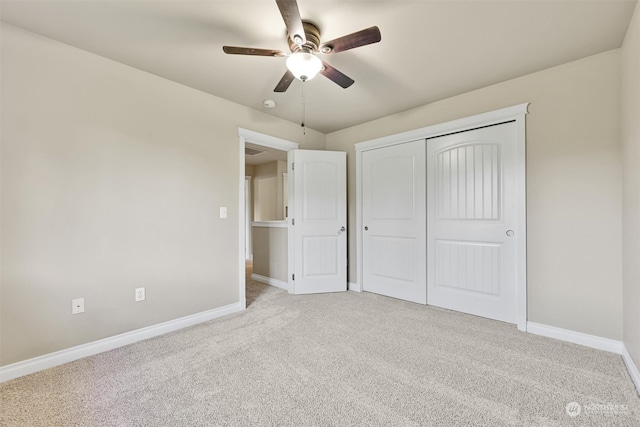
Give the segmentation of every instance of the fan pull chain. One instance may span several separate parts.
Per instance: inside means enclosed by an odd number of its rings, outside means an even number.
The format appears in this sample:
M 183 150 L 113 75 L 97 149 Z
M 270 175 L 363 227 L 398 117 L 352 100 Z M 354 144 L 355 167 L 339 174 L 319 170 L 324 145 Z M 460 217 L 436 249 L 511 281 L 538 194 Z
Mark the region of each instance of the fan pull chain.
M 306 136 L 306 127 L 305 123 L 306 119 L 306 111 L 305 94 L 304 90 L 305 84 L 304 80 L 302 83 L 302 119 L 301 126 L 303 130 L 303 135 Z

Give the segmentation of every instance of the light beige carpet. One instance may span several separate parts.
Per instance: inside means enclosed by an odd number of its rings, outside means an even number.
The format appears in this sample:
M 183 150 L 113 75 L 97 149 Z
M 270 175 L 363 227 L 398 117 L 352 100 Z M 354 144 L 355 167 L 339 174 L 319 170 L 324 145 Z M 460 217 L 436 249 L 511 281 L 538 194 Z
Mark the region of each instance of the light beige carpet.
M 620 356 L 517 331 L 512 325 L 368 294 L 345 293 L 294 297 L 281 290 L 252 282 L 249 287 L 250 304 L 247 311 L 64 365 L 0 385 L 0 423 L 4 426 L 411 426 L 640 426 L 640 402 Z M 570 405 L 572 416 L 567 415 L 567 405 L 573 401 L 581 406 Z

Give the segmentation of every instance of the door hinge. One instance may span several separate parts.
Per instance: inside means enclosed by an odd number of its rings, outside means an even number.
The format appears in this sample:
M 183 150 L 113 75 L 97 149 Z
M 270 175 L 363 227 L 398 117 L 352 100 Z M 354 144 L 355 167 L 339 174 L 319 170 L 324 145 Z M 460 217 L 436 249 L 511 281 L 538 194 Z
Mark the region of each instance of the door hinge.
M 292 225 L 295 225 L 295 218 L 292 218 Z
M 292 274 L 292 281 L 295 281 L 295 274 Z
M 294 170 L 295 170 L 295 164 L 296 163 L 292 162 L 292 166 L 291 169 Z

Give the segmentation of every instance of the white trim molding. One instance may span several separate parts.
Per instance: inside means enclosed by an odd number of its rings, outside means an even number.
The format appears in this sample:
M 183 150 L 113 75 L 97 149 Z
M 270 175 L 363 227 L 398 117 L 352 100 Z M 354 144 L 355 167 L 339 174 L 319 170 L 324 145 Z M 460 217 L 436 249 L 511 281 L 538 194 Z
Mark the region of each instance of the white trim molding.
M 276 279 L 269 277 L 263 276 L 258 274 L 252 273 L 251 275 L 251 279 L 258 282 L 277 287 L 286 291 L 290 290 L 289 289 L 289 283 Z
M 624 344 L 620 341 L 592 335 L 555 327 L 532 322 L 527 322 L 527 332 L 537 335 L 543 336 L 577 344 L 593 348 L 618 354 L 623 354 Z
M 632 358 L 623 342 L 615 340 L 578 332 L 546 325 L 532 322 L 527 322 L 527 332 L 533 334 L 555 339 L 617 354 L 621 356 L 638 393 L 640 394 L 640 373 Z
M 464 118 L 463 118 L 392 135 L 362 142 L 354 144 L 356 151 L 366 150 L 428 138 L 444 135 L 449 133 L 470 130 L 478 127 L 487 126 L 515 119 L 528 113 L 528 107 L 529 103 L 525 103 Z
M 244 139 L 245 142 L 267 147 L 283 151 L 288 151 L 296 149 L 300 146 L 298 143 L 290 141 L 280 138 L 245 129 L 241 128 L 238 128 L 238 133 L 239 137 Z M 242 158 L 244 162 L 244 149 L 243 151 Z
M 639 394 L 640 394 L 640 372 L 634 362 L 625 345 L 623 345 L 622 352 L 622 356 L 623 360 Z
M 0 383 L 77 360 L 83 358 L 141 341 L 231 314 L 238 312 L 242 310 L 240 303 L 235 303 L 229 305 L 150 326 L 77 346 L 12 364 L 0 367 Z
M 245 139 L 240 132 L 239 141 L 239 161 L 238 208 L 238 236 L 239 240 L 238 251 L 238 291 L 240 307 L 242 310 L 246 309 L 246 262 L 245 255 L 247 250 L 244 246 L 247 244 L 246 237 L 246 233 L 250 231 L 246 225 L 247 221 L 245 217 L 246 211 L 245 201 L 246 196 L 245 191 Z

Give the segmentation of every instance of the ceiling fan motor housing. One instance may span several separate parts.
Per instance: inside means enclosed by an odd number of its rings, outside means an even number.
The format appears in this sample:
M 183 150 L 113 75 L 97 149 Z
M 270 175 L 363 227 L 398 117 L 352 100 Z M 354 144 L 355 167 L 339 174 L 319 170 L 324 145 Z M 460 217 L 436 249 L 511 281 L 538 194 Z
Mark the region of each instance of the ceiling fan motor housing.
M 306 43 L 300 45 L 295 42 L 291 36 L 288 39 L 291 52 L 296 52 L 300 50 L 305 50 L 305 48 L 313 52 L 317 52 L 320 44 L 320 31 L 316 25 L 308 21 L 303 21 L 303 25 L 305 33 L 306 39 Z

